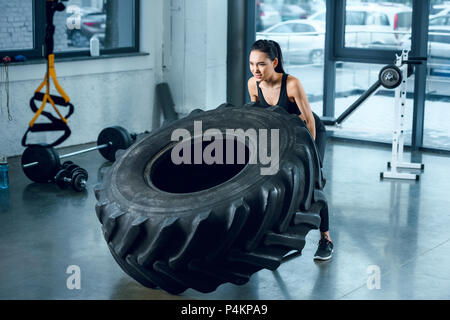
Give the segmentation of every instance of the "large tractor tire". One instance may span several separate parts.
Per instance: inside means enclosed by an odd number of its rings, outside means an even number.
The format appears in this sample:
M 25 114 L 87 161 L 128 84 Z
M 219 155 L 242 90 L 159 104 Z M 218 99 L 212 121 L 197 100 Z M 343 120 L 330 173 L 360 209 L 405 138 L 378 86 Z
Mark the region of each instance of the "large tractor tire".
M 300 254 L 305 245 L 305 237 L 311 229 L 319 229 L 321 210 L 328 210 L 326 197 L 322 191 L 324 184 L 319 157 L 312 137 L 298 116 L 288 114 L 280 107 L 263 108 L 252 104 L 240 108 L 225 103 L 214 110 L 190 115 L 148 135 L 120 154 L 102 183 L 95 188 L 97 215 L 110 251 L 117 262 L 126 273 L 146 287 L 162 289 L 172 294 L 179 294 L 189 288 L 205 293 L 211 292 L 224 282 L 242 285 L 248 282 L 252 274 L 264 268 L 275 270 L 282 262 L 284 257 L 296 250 Z M 279 129 L 279 170 L 273 175 L 262 175 L 260 169 L 269 166 L 250 162 L 254 143 L 246 141 L 246 164 L 188 164 L 174 165 L 170 157 L 171 151 L 176 143 L 171 141 L 172 130 L 183 128 L 193 134 L 194 121 L 202 121 L 203 132 L 214 127 L 224 133 L 226 129 Z M 231 142 L 236 151 L 239 142 Z M 203 141 L 201 148 L 205 150 L 208 145 Z

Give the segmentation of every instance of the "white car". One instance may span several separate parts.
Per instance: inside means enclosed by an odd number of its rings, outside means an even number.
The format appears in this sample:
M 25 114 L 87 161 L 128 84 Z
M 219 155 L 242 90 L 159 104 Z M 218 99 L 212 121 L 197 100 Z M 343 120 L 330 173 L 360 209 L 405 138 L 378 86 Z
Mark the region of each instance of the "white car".
M 430 19 L 430 23 L 428 37 L 428 59 L 427 64 L 430 70 L 430 75 L 440 75 L 445 74 L 446 77 L 450 76 L 450 15 L 445 16 L 439 16 L 433 19 Z M 402 45 L 405 48 L 410 48 L 411 44 L 411 38 L 410 36 L 405 39 Z
M 440 16 L 444 16 L 448 14 L 450 14 L 450 2 L 446 2 L 446 3 L 438 5 L 434 5 L 431 9 L 430 14 L 430 19 L 432 19 Z
M 264 3 L 258 1 L 257 3 L 256 20 L 256 25 L 257 31 L 266 29 L 282 21 L 281 15 L 279 11 L 275 9 L 272 5 Z
M 259 32 L 255 35 L 257 40 L 263 39 L 273 40 L 279 43 L 283 53 L 284 63 L 287 64 L 303 63 L 318 64 L 323 64 L 324 54 L 324 43 L 325 27 L 323 22 L 319 21 L 308 21 L 304 19 L 299 19 L 295 20 L 291 20 L 279 23 L 269 28 L 263 32 Z
M 428 41 L 429 59 L 429 63 L 433 63 L 446 64 L 450 67 L 450 25 L 446 26 L 430 26 L 429 29 Z
M 439 15 L 433 18 L 430 17 L 429 24 L 430 27 L 435 26 L 450 26 L 450 13 L 446 15 Z
M 346 34 L 345 41 L 346 46 L 353 47 L 364 47 L 376 45 L 381 46 L 398 46 L 400 39 L 404 38 L 404 34 L 410 32 L 412 20 L 412 9 L 402 4 L 380 3 L 362 3 L 358 5 L 348 5 L 346 8 L 346 26 L 345 30 Z M 321 11 L 312 15 L 308 20 L 317 21 L 325 21 L 325 11 Z

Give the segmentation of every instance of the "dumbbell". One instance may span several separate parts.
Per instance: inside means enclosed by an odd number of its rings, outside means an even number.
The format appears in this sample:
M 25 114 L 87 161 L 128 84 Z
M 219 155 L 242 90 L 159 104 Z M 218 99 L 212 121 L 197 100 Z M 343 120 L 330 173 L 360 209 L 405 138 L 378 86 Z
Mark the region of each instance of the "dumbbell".
M 63 164 L 61 170 L 57 174 L 55 178 L 55 182 L 58 187 L 64 190 L 70 187 L 77 192 L 81 192 L 85 190 L 87 185 L 88 176 L 88 172 L 84 169 L 70 161 Z
M 22 156 L 22 167 L 26 176 L 31 180 L 38 183 L 45 183 L 52 182 L 61 168 L 60 160 L 93 151 L 98 150 L 103 157 L 111 162 L 115 161 L 115 155 L 118 150 L 128 148 L 134 143 L 133 136 L 125 129 L 119 126 L 115 126 L 103 129 L 100 133 L 97 140 L 97 146 L 67 154 L 60 156 L 55 149 L 44 145 L 34 145 L 26 148 Z

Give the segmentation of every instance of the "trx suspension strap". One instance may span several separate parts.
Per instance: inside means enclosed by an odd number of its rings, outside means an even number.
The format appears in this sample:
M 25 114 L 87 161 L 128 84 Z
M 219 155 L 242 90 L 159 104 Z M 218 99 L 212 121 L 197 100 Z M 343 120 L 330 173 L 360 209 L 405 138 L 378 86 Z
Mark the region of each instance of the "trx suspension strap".
M 53 22 L 54 14 L 65 10 L 65 5 L 58 0 L 46 0 L 46 24 L 45 47 L 45 55 L 47 59 L 47 71 L 43 81 L 36 90 L 34 95 L 30 101 L 30 107 L 35 114 L 32 120 L 30 121 L 29 126 L 22 140 L 22 146 L 27 147 L 33 145 L 26 142 L 28 133 L 35 132 L 64 131 L 62 136 L 47 146 L 52 147 L 59 145 L 70 136 L 71 132 L 67 120 L 74 113 L 74 106 L 70 103 L 70 99 L 62 88 L 57 79 L 54 64 L 55 60 L 54 53 L 54 39 L 55 27 Z M 50 94 L 50 80 L 52 80 L 57 91 L 62 96 L 55 96 Z M 44 111 L 47 102 L 51 104 L 58 117 L 55 117 L 52 113 Z M 56 106 L 69 107 L 67 114 L 63 116 Z M 35 123 L 41 115 L 45 116 L 51 122 L 41 123 Z M 42 102 L 40 107 L 37 108 L 35 101 Z M 40 92 L 45 87 L 45 93 Z

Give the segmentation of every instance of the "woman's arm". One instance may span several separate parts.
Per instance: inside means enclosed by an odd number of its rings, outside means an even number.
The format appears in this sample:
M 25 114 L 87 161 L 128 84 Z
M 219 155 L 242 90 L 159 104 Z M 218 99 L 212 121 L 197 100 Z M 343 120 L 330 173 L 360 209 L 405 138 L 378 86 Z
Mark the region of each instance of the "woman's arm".
M 256 82 L 254 78 L 255 77 L 253 77 L 248 80 L 248 89 L 249 95 L 251 99 L 251 102 L 259 102 L 258 91 L 257 92 Z
M 301 113 L 300 117 L 305 123 L 309 131 L 314 139 L 315 141 L 316 135 L 315 120 L 306 94 L 304 89 L 299 79 L 293 77 L 292 80 L 288 81 L 287 90 L 288 88 L 288 96 L 293 96 L 298 107 Z

